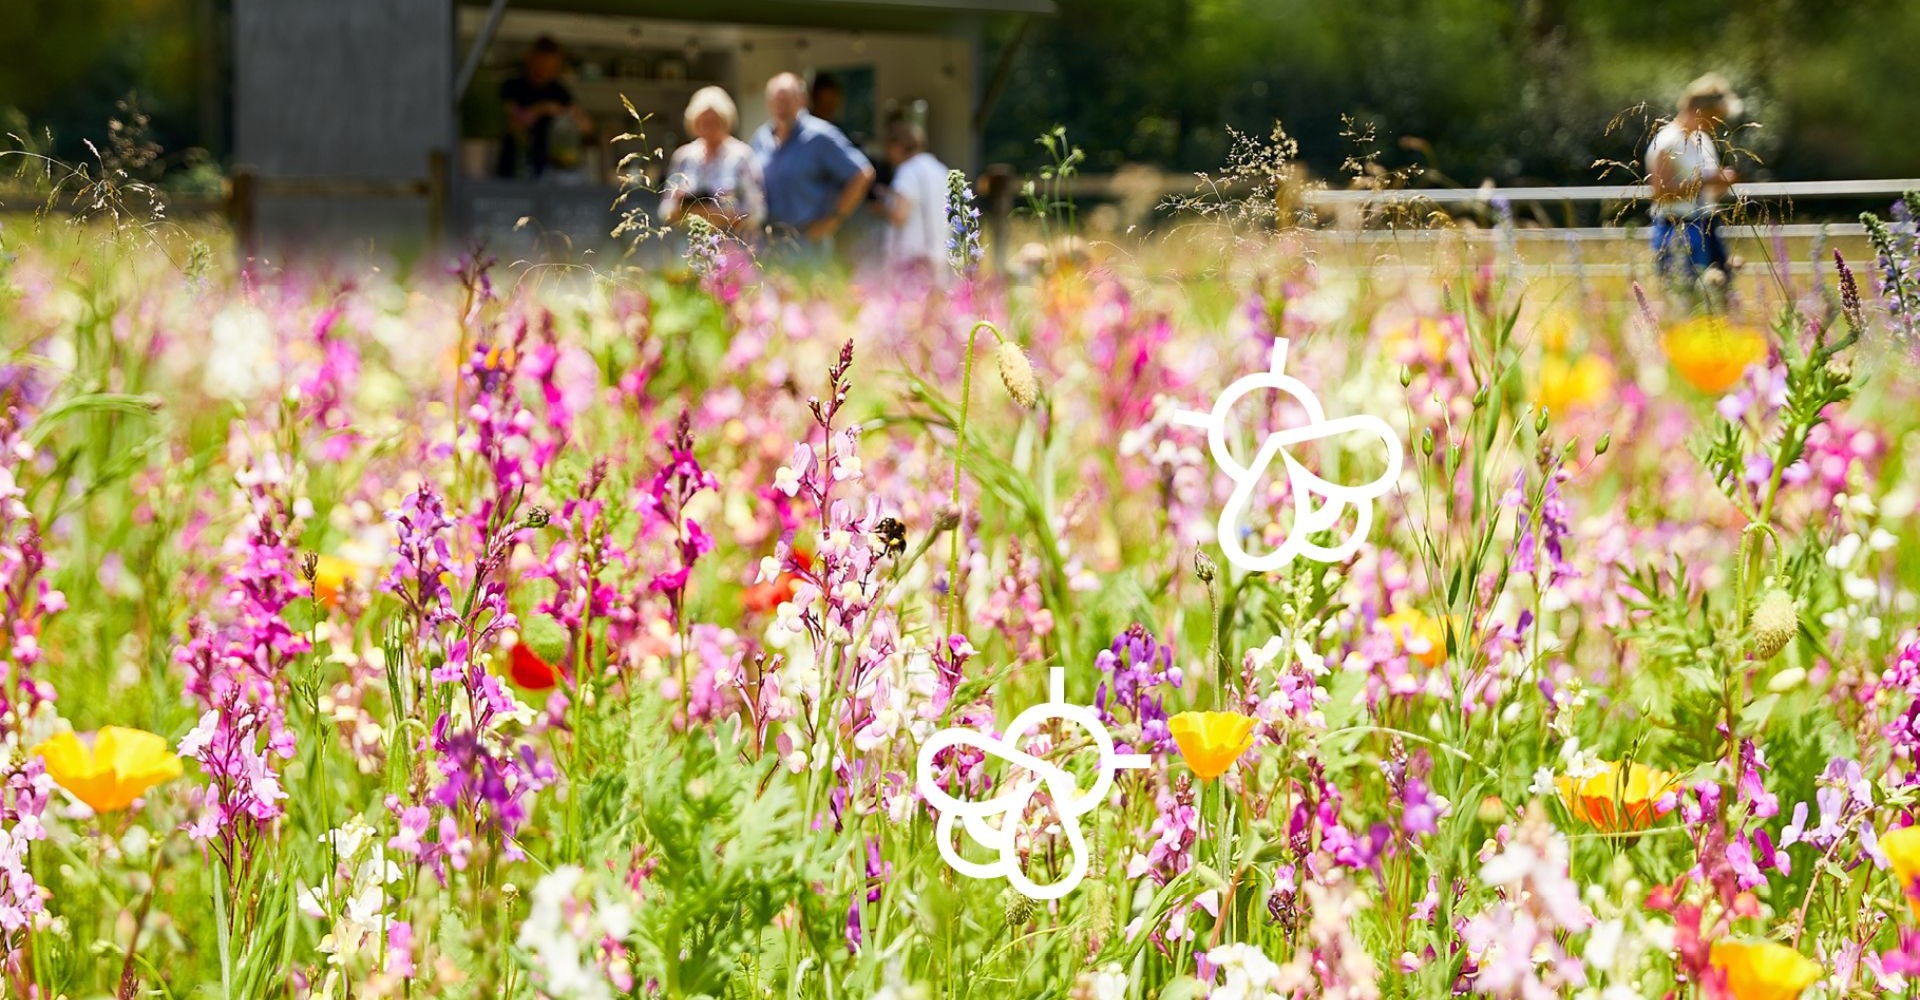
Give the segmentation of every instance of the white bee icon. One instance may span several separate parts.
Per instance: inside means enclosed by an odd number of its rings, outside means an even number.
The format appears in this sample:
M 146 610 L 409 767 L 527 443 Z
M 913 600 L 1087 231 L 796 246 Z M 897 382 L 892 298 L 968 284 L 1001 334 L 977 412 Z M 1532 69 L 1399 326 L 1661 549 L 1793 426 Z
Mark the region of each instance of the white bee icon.
M 1012 720 L 1003 738 L 997 739 L 973 730 L 950 728 L 935 733 L 920 747 L 917 763 L 917 791 L 937 813 L 936 832 L 938 853 L 955 871 L 976 879 L 1006 878 L 1015 891 L 1039 901 L 1058 899 L 1070 893 L 1085 877 L 1089 864 L 1088 849 L 1077 819 L 1104 802 L 1117 770 L 1149 767 L 1152 759 L 1144 754 L 1117 754 L 1111 734 L 1091 709 L 1064 701 L 1064 669 L 1054 666 L 1049 673 L 1049 701 L 1027 708 Z M 1015 841 L 1033 794 L 1044 787 L 1072 853 L 1068 871 L 1051 883 L 1040 885 L 1029 879 L 1021 864 Z M 1076 778 L 1061 767 L 1018 749 L 1029 733 L 1049 719 L 1061 718 L 1086 730 L 1100 756 L 1099 773 L 1088 789 L 1078 794 Z M 943 750 L 968 747 L 1016 765 L 1023 772 L 1009 780 L 991 797 L 978 801 L 961 800 L 938 785 L 936 758 Z M 957 818 L 973 840 L 999 855 L 992 863 L 975 863 L 959 855 L 954 828 Z
M 1340 562 L 1350 557 L 1364 541 L 1372 522 L 1373 502 L 1390 490 L 1398 480 L 1403 458 L 1402 443 L 1387 423 L 1374 415 L 1357 415 L 1328 420 L 1317 397 L 1304 383 L 1284 373 L 1288 341 L 1279 337 L 1273 345 L 1269 371 L 1246 374 L 1229 385 L 1208 412 L 1180 409 L 1172 415 L 1176 423 L 1206 430 L 1213 460 L 1236 484 L 1220 513 L 1217 529 L 1223 551 L 1230 563 L 1248 572 L 1271 572 L 1302 556 L 1322 562 Z M 1305 468 L 1288 449 L 1296 445 L 1350 433 L 1378 439 L 1385 449 L 1386 469 L 1378 478 L 1358 486 L 1332 482 Z M 1291 396 L 1306 413 L 1307 423 L 1268 434 L 1250 464 L 1242 465 L 1228 449 L 1226 435 L 1231 409 L 1244 395 L 1265 388 Z M 1284 542 L 1265 555 L 1250 554 L 1243 545 L 1240 523 L 1276 455 L 1284 460 L 1295 514 Z M 1350 505 L 1355 511 L 1357 524 L 1343 542 L 1330 547 L 1313 543 L 1310 538 L 1337 525 Z

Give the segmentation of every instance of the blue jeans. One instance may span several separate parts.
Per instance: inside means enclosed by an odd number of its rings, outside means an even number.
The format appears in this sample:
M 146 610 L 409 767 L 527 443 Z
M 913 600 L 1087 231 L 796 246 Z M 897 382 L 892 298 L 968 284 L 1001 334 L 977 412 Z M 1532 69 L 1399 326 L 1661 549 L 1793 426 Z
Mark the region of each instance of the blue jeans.
M 1653 224 L 1651 244 L 1656 256 L 1657 270 L 1665 277 L 1682 277 L 1697 281 L 1708 268 L 1717 267 L 1725 273 L 1728 269 L 1728 258 L 1725 247 L 1717 232 L 1717 222 L 1713 214 L 1704 212 L 1682 216 L 1666 215 L 1655 217 Z

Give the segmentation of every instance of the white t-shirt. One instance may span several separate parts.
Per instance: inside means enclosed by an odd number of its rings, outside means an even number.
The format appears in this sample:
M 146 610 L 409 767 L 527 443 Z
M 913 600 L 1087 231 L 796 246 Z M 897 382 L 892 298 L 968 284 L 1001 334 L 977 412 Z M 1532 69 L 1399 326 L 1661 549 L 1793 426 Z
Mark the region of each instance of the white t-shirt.
M 948 232 L 947 207 L 948 168 L 930 153 L 921 151 L 896 167 L 890 186 L 892 198 L 903 200 L 907 206 L 905 222 L 889 227 L 886 244 L 888 262 L 895 265 L 924 259 L 939 269 L 946 265 Z
M 1662 159 L 1672 162 L 1674 181 L 1681 192 L 1692 192 L 1665 201 L 1660 207 L 1669 211 L 1706 208 L 1716 200 L 1706 182 L 1722 168 L 1713 139 L 1708 132 L 1687 130 L 1675 122 L 1669 122 L 1657 132 L 1649 146 L 1646 157 L 1647 168 L 1651 173 Z

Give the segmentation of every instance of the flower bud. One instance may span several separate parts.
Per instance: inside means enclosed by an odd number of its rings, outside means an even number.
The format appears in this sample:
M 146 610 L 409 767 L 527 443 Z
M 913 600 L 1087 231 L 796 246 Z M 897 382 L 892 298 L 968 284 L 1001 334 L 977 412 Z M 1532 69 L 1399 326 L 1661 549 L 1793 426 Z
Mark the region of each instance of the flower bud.
M 1024 351 L 1012 342 L 1002 341 L 996 351 L 996 361 L 1001 379 L 1011 397 L 1022 407 L 1032 408 L 1037 401 L 1039 394 L 1038 380 L 1032 365 Z
M 1031 920 L 1037 907 L 1034 900 L 1008 887 L 1002 891 L 1001 898 L 1005 923 L 1008 928 L 1016 930 L 1025 927 Z
M 1603 434 L 1595 445 L 1593 453 L 1596 458 L 1605 455 L 1610 448 L 1611 438 L 1610 431 Z
M 1103 939 L 1111 931 L 1113 924 L 1112 896 L 1109 886 L 1103 881 L 1093 881 L 1088 888 L 1088 922 L 1092 932 L 1095 936 Z
M 961 521 L 961 511 L 958 505 L 952 503 L 942 504 L 936 513 L 933 529 L 935 535 L 957 528 Z
M 1194 557 L 1194 569 L 1197 577 L 1204 583 L 1211 583 L 1217 578 L 1217 568 L 1214 562 L 1202 551 L 1196 550 Z
M 1434 454 L 1435 448 L 1435 436 L 1431 428 L 1428 428 L 1423 431 L 1420 443 L 1420 447 L 1423 455 L 1430 457 Z
M 1409 388 L 1413 377 L 1413 373 L 1410 366 L 1403 364 L 1400 370 L 1399 379 L 1403 388 Z
M 548 614 L 531 613 L 521 623 L 520 639 L 530 651 L 548 664 L 563 664 L 568 658 L 570 637 L 566 628 Z
M 1770 659 L 1786 647 L 1798 631 L 1798 609 L 1791 595 L 1782 588 L 1774 587 L 1762 594 L 1751 615 L 1750 622 L 1751 649 L 1755 658 L 1759 660 Z

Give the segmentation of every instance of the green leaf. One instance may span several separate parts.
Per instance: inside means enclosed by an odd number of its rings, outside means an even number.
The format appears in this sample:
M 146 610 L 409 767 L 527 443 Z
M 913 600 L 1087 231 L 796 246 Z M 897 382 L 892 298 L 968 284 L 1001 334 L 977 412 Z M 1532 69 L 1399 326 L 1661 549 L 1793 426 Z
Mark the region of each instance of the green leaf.
M 132 416 L 149 417 L 160 410 L 161 400 L 153 396 L 118 393 L 89 393 L 65 399 L 40 413 L 25 436 L 30 445 L 38 446 L 59 422 L 73 416 L 97 413 L 109 413 Z

